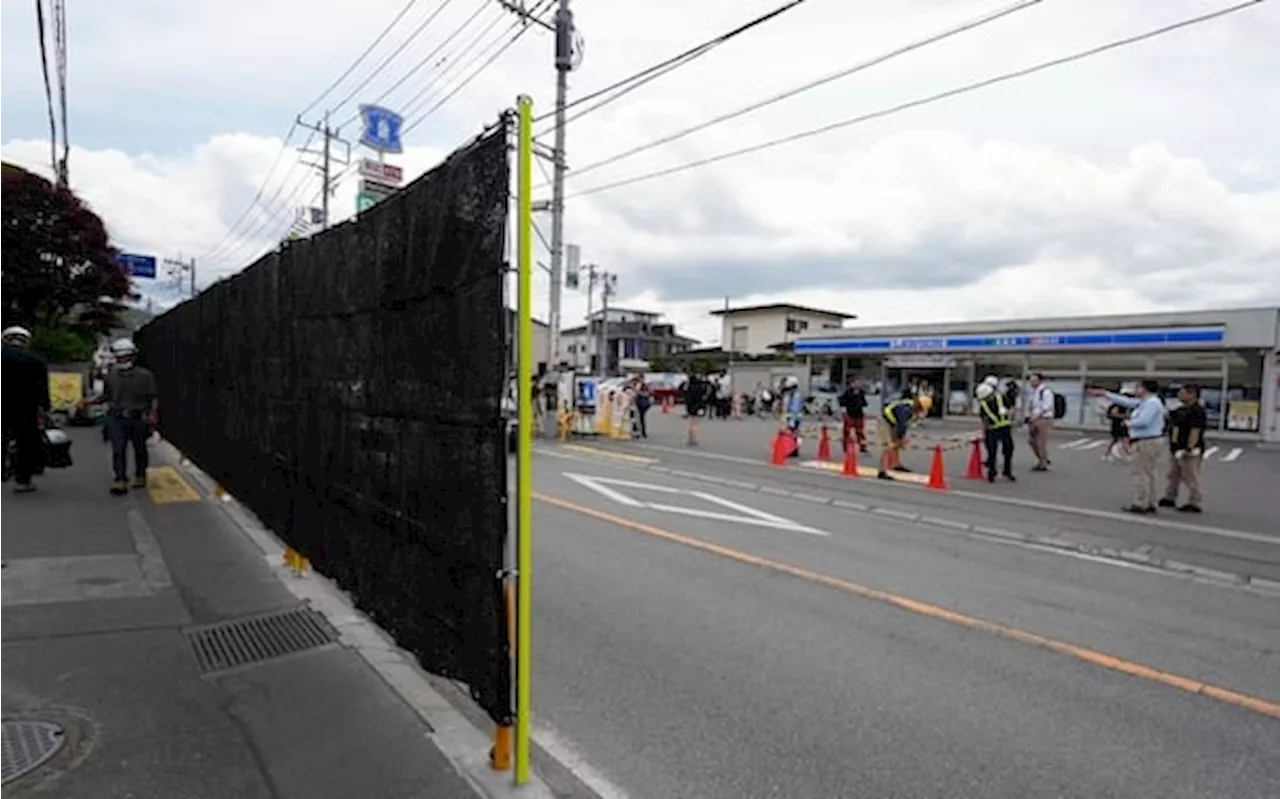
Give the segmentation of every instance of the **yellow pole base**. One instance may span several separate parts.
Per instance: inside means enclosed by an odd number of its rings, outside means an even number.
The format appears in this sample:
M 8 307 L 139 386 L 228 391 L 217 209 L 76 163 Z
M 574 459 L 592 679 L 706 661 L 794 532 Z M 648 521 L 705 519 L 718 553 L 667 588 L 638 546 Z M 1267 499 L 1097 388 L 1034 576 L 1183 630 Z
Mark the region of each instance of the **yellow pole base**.
M 512 768 L 513 738 L 513 731 L 511 726 L 500 725 L 495 727 L 494 738 L 494 744 L 490 754 L 490 760 L 491 768 L 496 771 L 508 771 Z
M 305 573 L 309 566 L 309 560 L 291 548 L 286 548 L 283 555 L 283 559 L 284 565 L 290 569 L 294 576 L 299 577 Z

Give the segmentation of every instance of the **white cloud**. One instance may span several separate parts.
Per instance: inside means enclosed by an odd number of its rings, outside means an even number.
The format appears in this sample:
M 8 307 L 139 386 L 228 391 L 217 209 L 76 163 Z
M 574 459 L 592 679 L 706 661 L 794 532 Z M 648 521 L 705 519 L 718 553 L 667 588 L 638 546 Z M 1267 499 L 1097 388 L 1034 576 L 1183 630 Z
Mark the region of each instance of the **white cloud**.
M 845 309 L 875 323 L 1280 302 L 1280 159 L 1273 146 L 1277 119 L 1280 13 L 1262 5 L 1243 14 L 1029 79 L 746 157 L 613 191 L 569 200 L 566 234 L 593 261 L 620 274 L 620 304 L 657 306 L 703 340 L 718 339 L 718 325 L 705 313 L 723 303 L 788 300 Z M 279 129 L 356 55 L 403 2 L 386 0 L 353 17 L 318 11 L 300 0 L 232 1 L 217 9 L 155 2 L 112 3 L 112 11 L 72 9 L 73 120 L 72 182 L 106 220 L 120 247 L 164 255 L 201 254 L 220 241 L 256 190 L 280 149 Z M 569 162 L 576 168 L 890 49 L 996 7 L 989 3 L 927 0 L 880 7 L 816 0 L 571 126 Z M 1204 0 L 1047 1 L 997 23 L 807 94 L 569 181 L 569 193 L 862 113 L 1225 5 Z M 579 96 L 775 5 L 774 0 L 655 1 L 641 4 L 575 4 L 588 46 L 570 96 Z M 541 114 L 551 98 L 550 37 L 534 31 L 411 135 L 409 152 L 394 160 L 416 174 L 493 118 L 519 91 L 533 94 Z M 5 125 L 4 157 L 39 166 L 46 158 L 35 55 L 16 30 L 30 10 L 5 0 Z M 279 169 L 268 185 L 269 211 L 250 214 L 252 235 L 202 265 L 206 275 L 236 268 L 284 234 L 295 208 L 314 199 L 318 183 L 303 168 Z M 376 97 L 477 7 L 464 1 L 451 8 L 356 99 Z M 432 66 L 389 94 L 388 103 L 399 105 L 433 80 Z M 339 219 L 354 207 L 354 182 L 347 179 L 331 202 Z M 566 326 L 583 313 L 584 298 L 566 293 Z M 401 29 L 410 30 L 434 7 L 425 5 Z M 373 61 L 394 48 L 393 35 Z M 145 28 L 148 47 L 134 46 Z

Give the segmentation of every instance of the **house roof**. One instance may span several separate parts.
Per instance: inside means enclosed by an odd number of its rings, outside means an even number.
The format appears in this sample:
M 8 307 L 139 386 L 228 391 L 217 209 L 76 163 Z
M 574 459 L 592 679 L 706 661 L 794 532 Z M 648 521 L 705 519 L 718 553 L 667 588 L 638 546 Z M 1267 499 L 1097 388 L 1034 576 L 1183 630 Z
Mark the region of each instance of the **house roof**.
M 842 320 L 857 319 L 856 315 L 810 307 L 801 305 L 785 303 L 775 303 L 750 306 L 733 307 L 711 311 L 711 315 L 722 316 L 728 314 L 768 311 L 798 311 Z

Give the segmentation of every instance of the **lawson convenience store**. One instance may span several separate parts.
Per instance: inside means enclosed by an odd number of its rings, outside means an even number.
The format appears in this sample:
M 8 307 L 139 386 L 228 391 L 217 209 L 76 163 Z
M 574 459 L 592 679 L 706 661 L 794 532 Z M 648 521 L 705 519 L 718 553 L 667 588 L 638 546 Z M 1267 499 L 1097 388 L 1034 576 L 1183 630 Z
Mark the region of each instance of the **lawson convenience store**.
M 826 366 L 837 382 L 860 375 L 892 396 L 906 387 L 927 386 L 934 396 L 934 415 L 961 416 L 973 414 L 973 389 L 988 373 L 1023 386 L 1031 372 L 1043 372 L 1047 385 L 1067 399 L 1067 414 L 1060 425 L 1103 430 L 1107 425 L 1100 406 L 1084 392 L 1092 384 L 1117 390 L 1147 378 L 1159 381 L 1168 402 L 1182 383 L 1197 383 L 1212 426 L 1219 430 L 1267 441 L 1280 441 L 1280 308 L 1234 310 L 850 328 L 805 336 L 795 342 L 795 354 L 808 358 L 815 368 Z

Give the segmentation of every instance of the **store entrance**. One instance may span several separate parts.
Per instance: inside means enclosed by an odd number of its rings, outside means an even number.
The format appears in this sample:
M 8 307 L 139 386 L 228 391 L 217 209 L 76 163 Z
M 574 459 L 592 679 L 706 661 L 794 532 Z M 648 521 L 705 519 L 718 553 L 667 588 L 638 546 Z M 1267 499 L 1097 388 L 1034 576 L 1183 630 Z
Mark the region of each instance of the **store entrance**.
M 948 368 L 908 368 L 901 371 L 899 391 L 908 390 L 915 396 L 924 400 L 928 407 L 927 417 L 932 418 L 942 418 L 947 402 Z

